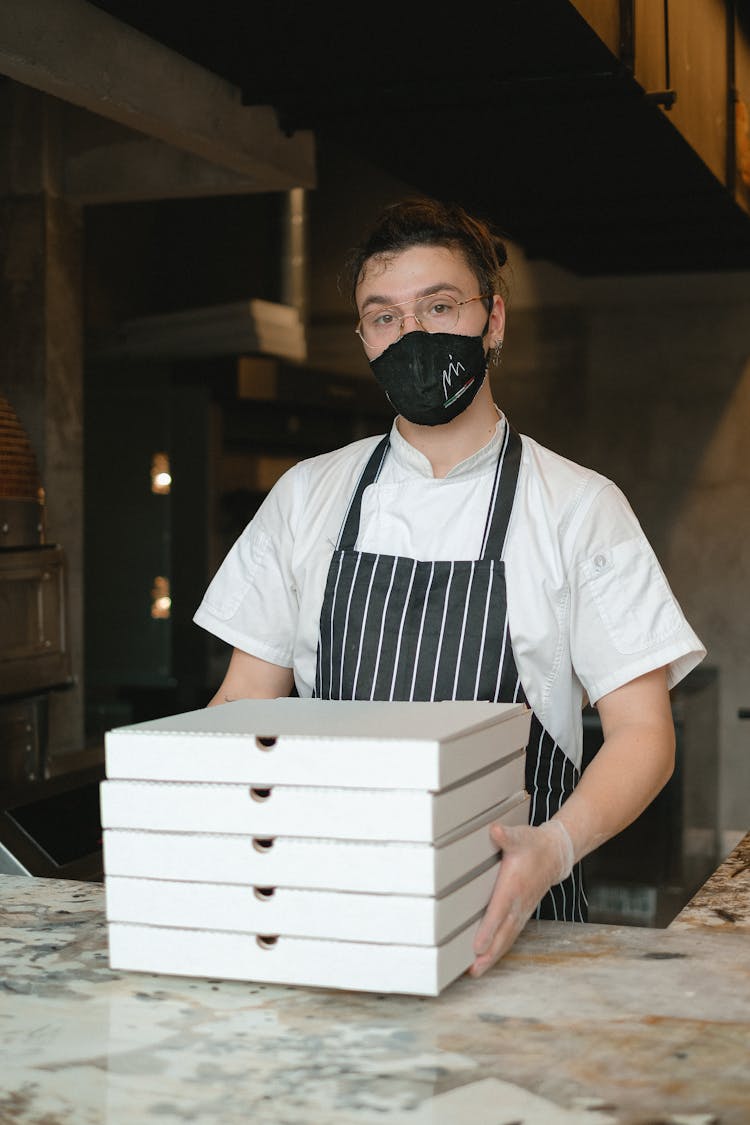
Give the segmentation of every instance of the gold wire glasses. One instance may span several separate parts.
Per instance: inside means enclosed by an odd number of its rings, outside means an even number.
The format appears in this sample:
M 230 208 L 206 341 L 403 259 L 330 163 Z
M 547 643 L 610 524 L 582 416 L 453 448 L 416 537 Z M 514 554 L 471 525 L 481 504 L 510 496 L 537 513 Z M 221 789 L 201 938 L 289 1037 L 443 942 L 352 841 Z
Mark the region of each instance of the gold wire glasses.
M 398 340 L 403 331 L 404 323 L 409 317 L 413 317 L 422 330 L 429 333 L 451 331 L 458 323 L 462 306 L 476 301 L 487 299 L 491 294 L 482 294 L 460 301 L 450 294 L 439 293 L 428 295 L 414 302 L 410 312 L 404 312 L 400 306 L 380 307 L 365 314 L 360 320 L 355 330 L 367 347 L 383 349 Z

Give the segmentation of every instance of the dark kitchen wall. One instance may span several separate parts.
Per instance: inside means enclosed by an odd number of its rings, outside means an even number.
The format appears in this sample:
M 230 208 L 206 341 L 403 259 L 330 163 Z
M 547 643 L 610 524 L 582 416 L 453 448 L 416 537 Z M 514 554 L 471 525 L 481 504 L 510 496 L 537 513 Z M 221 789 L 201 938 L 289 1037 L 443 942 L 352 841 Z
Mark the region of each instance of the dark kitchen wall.
M 278 193 L 262 193 L 255 195 L 130 203 L 86 208 L 86 248 L 85 261 L 86 327 L 91 333 L 130 318 L 237 300 L 250 296 L 271 300 L 280 300 L 283 197 Z

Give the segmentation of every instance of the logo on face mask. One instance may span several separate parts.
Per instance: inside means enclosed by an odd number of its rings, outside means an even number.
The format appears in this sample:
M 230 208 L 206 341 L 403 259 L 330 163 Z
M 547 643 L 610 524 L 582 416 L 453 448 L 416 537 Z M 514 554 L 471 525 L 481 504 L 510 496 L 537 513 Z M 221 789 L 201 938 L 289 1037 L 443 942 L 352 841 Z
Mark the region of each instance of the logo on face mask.
M 462 372 L 466 370 L 463 364 L 459 361 L 454 361 L 453 356 L 450 355 L 448 368 L 443 370 L 442 377 L 444 400 L 445 398 L 444 407 L 448 407 L 469 389 L 475 380 L 471 377 L 461 385 L 458 390 L 451 394 L 453 388 L 454 380 L 460 380 Z
M 374 375 L 397 413 L 416 424 L 433 426 L 449 422 L 470 405 L 483 381 L 488 366 L 481 336 L 463 336 L 447 333 L 409 332 L 369 363 Z

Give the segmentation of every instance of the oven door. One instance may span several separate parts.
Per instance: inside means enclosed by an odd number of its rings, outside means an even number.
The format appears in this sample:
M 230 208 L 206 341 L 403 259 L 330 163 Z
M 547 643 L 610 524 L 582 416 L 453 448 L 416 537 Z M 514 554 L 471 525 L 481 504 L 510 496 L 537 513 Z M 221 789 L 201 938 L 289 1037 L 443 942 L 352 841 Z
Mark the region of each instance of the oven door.
M 0 696 L 26 695 L 71 683 L 71 662 L 67 635 L 66 570 L 63 548 L 56 545 L 0 550 Z

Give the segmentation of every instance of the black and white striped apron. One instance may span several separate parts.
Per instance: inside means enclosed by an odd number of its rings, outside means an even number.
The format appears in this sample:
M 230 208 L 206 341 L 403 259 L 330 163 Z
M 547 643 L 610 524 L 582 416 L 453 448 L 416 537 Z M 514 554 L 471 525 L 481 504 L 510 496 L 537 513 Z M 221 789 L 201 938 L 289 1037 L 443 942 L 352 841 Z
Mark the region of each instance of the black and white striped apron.
M 377 480 L 390 445 L 388 435 L 377 445 L 355 488 L 329 568 L 321 613 L 314 695 L 321 698 L 408 701 L 457 700 L 527 701 L 516 667 L 509 631 L 503 551 L 516 490 L 521 454 L 521 438 L 508 424 L 499 454 L 480 556 L 477 560 L 433 561 L 355 551 L 364 489 Z M 571 793 L 580 776 L 577 769 L 533 713 L 526 759 L 526 787 L 531 797 L 529 822 L 536 825 L 549 819 Z M 587 913 L 579 863 L 569 878 L 550 889 L 538 906 L 536 917 L 585 922 Z

